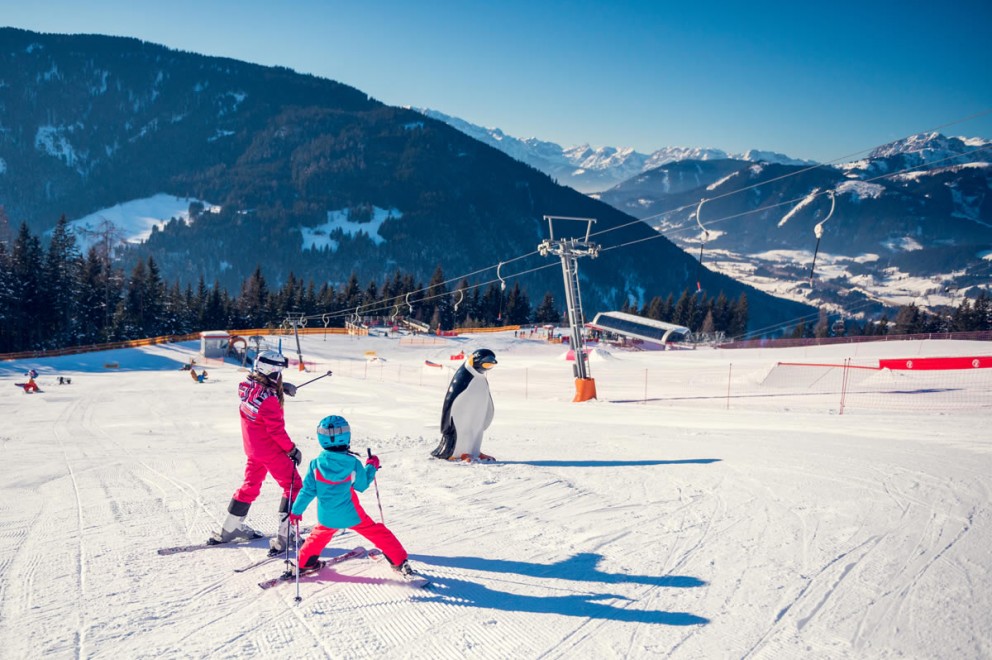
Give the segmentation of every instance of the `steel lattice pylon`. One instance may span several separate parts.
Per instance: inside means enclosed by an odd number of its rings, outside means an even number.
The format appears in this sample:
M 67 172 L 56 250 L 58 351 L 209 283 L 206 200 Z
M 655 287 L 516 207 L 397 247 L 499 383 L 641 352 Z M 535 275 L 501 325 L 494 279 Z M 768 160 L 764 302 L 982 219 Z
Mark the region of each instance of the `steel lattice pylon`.
M 595 387 L 590 375 L 584 352 L 582 332 L 585 323 L 582 307 L 577 258 L 584 256 L 597 257 L 600 247 L 589 241 L 590 230 L 596 219 L 558 216 L 543 216 L 549 222 L 549 238 L 538 245 L 538 251 L 543 256 L 550 254 L 559 256 L 562 264 L 564 285 L 570 330 L 570 340 L 575 359 L 577 383 L 577 401 L 595 397 Z M 574 238 L 554 239 L 554 224 L 555 220 L 586 222 L 584 238 Z

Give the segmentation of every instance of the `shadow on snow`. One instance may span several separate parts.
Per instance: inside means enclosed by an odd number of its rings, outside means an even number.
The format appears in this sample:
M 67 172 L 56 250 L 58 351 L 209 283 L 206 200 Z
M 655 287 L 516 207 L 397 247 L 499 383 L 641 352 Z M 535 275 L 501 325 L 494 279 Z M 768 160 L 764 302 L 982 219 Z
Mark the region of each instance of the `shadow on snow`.
M 710 620 L 690 613 L 632 609 L 622 603 L 617 605 L 598 601 L 617 600 L 630 604 L 636 601 L 625 596 L 607 593 L 570 594 L 562 596 L 534 596 L 501 592 L 465 579 L 430 576 L 435 585 L 433 591 L 423 599 L 457 605 L 474 606 L 511 611 L 556 614 L 609 620 L 682 626 L 707 624 Z M 603 556 L 593 553 L 580 553 L 564 561 L 549 565 L 506 560 L 496 560 L 477 557 L 449 557 L 426 555 L 411 555 L 414 559 L 429 565 L 521 575 L 538 578 L 550 578 L 611 584 L 632 583 L 649 585 L 654 587 L 687 588 L 706 586 L 706 582 L 695 577 L 674 575 L 653 576 L 603 573 L 596 567 Z

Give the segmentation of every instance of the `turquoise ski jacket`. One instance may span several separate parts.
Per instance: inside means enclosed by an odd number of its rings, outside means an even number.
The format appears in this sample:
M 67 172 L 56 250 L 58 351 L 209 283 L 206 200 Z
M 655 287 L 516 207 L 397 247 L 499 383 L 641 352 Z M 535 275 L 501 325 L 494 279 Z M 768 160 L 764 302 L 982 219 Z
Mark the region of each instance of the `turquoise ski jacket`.
M 352 502 L 351 493 L 352 488 L 359 492 L 365 491 L 374 479 L 376 471 L 374 467 L 363 465 L 360 459 L 349 453 L 323 450 L 318 456 L 309 463 L 309 468 L 301 489 L 295 499 L 291 509 L 293 514 L 301 516 L 315 497 L 318 502 L 318 523 L 324 527 L 342 529 L 353 527 L 361 522 L 360 518 Z

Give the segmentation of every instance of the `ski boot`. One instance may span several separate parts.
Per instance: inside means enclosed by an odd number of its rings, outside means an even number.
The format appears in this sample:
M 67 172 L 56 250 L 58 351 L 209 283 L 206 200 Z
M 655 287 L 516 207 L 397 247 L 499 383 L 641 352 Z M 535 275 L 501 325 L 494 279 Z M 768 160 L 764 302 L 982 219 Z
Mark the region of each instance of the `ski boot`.
M 283 497 L 280 504 L 279 513 L 279 518 L 280 522 L 277 534 L 274 538 L 270 539 L 268 556 L 273 557 L 277 556 L 285 552 L 289 545 L 290 522 L 289 521 L 289 506 L 288 499 Z
M 298 571 L 299 575 L 303 575 L 317 571 L 322 567 L 322 563 L 318 555 L 312 555 L 301 568 L 297 568 L 298 560 L 291 560 L 287 563 L 288 567 L 285 574 L 291 577 L 296 577 Z
M 207 543 L 211 545 L 221 544 L 241 540 L 253 540 L 264 536 L 243 522 L 251 505 L 232 499 L 228 509 L 228 515 L 220 530 L 212 534 Z

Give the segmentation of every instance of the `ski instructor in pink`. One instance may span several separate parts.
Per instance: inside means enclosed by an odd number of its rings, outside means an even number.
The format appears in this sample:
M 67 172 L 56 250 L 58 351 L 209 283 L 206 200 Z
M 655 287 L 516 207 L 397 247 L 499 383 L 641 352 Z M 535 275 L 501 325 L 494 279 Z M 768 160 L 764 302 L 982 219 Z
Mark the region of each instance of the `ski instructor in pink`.
M 279 512 L 280 525 L 277 536 L 270 540 L 270 555 L 274 556 L 284 551 L 288 545 L 290 492 L 295 496 L 303 482 L 296 468 L 302 460 L 301 453 L 286 431 L 283 409 L 284 394 L 295 395 L 293 386 L 282 382 L 282 372 L 288 365 L 287 358 L 274 351 L 267 350 L 259 353 L 249 376 L 239 384 L 240 412 L 243 446 L 247 459 L 243 484 L 236 490 L 228 507 L 228 516 L 219 532 L 215 532 L 209 542 L 215 544 L 258 538 L 263 536 L 244 523 L 248 510 L 259 494 L 266 475 L 270 474 L 283 489 Z

